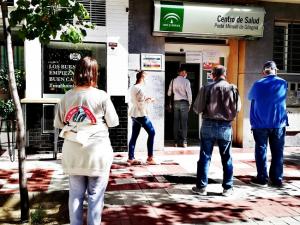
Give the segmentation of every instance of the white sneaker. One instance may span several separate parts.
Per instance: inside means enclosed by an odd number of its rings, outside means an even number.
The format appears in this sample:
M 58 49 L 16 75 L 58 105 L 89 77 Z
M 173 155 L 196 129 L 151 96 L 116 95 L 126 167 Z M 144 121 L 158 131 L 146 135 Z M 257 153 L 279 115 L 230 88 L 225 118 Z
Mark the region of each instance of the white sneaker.
M 226 196 L 231 196 L 233 193 L 233 188 L 228 188 L 230 189 L 223 189 L 223 191 L 222 195 L 228 197 Z
M 195 186 L 193 187 L 192 188 L 192 192 L 198 195 L 205 196 L 207 195 L 207 192 L 205 187 L 203 188 L 198 188 Z

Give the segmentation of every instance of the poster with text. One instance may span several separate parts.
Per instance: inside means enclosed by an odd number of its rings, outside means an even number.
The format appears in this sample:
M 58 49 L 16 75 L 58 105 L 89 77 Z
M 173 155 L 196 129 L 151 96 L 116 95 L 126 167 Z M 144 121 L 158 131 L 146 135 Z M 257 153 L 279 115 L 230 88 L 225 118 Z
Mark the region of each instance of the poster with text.
M 44 62 L 43 66 L 44 70 L 43 85 L 43 90 L 44 94 L 63 94 L 67 91 L 73 87 L 73 77 L 76 65 L 81 58 L 87 56 L 91 56 L 92 52 L 88 50 L 72 49 L 66 49 L 50 48 L 44 47 Z

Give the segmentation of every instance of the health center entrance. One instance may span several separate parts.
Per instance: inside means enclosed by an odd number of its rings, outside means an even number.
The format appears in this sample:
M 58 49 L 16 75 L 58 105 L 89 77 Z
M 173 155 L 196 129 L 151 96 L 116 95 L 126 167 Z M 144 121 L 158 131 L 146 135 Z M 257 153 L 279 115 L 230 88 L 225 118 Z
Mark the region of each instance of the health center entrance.
M 168 102 L 167 94 L 170 83 L 177 75 L 177 70 L 181 67 L 187 71 L 187 78 L 191 84 L 193 103 L 200 87 L 208 82 L 213 82 L 210 77 L 212 66 L 219 64 L 227 66 L 226 64 L 229 53 L 229 46 L 223 45 L 209 45 L 182 43 L 166 43 L 165 48 L 165 91 L 166 93 L 165 102 Z M 187 136 L 188 146 L 198 145 L 199 141 L 199 130 L 201 121 L 201 117 L 194 113 L 191 107 L 189 112 L 188 125 L 188 132 Z M 173 113 L 165 112 L 165 125 L 164 123 L 165 131 L 165 145 L 168 146 L 173 144 Z

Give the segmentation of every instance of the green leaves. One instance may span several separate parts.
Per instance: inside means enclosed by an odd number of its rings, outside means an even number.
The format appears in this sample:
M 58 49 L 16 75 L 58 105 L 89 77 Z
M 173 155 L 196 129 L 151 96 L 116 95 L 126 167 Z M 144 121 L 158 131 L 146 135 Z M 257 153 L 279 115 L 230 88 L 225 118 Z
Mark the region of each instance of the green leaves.
M 66 30 L 62 32 L 61 36 L 60 37 L 61 40 L 67 42 L 78 43 L 82 42 L 84 36 L 86 36 L 82 33 L 81 29 L 72 25 L 68 25 Z
M 9 119 L 14 118 L 15 108 L 14 104 L 12 100 L 13 99 L 4 100 L 6 99 L 0 99 L 0 116 L 4 119 Z M 15 78 L 18 92 L 19 96 L 23 96 L 24 95 L 25 87 L 25 70 L 15 69 Z M 10 93 L 9 86 L 8 70 L 5 68 L 0 68 L 0 91 L 3 93 Z
M 5 93 L 10 93 L 9 86 L 8 69 L 4 68 L 0 68 L 0 91 L 4 92 Z M 14 70 L 15 74 L 16 83 L 18 91 L 24 91 L 25 85 L 25 72 L 24 70 L 16 69 Z
M 12 99 L 7 100 L 1 99 L 0 100 L 0 114 L 3 119 L 9 119 L 14 117 L 15 107 L 13 102 Z
M 74 0 L 17 0 L 17 7 L 10 15 L 10 26 L 16 26 L 20 24 L 22 25 L 19 30 L 19 34 L 22 39 L 26 39 L 32 40 L 39 37 L 40 42 L 44 44 L 49 43 L 52 38 L 55 39 L 58 33 L 61 32 L 60 38 L 64 41 L 75 43 L 81 42 L 86 34 L 86 29 L 93 29 L 94 27 L 91 23 L 84 21 L 89 18 L 89 14 L 82 4 Z M 76 24 L 72 23 L 76 20 Z

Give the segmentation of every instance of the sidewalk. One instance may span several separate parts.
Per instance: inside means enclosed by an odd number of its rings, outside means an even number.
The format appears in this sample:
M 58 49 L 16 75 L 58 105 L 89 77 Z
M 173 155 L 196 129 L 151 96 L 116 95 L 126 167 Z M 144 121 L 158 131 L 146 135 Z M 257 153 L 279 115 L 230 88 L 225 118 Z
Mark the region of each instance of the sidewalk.
M 222 169 L 218 149 L 214 149 L 209 176 L 208 196 L 197 196 L 190 191 L 195 182 L 196 165 L 198 158 L 199 146 L 184 148 L 165 148 L 165 151 L 155 152 L 155 156 L 160 165 L 151 165 L 127 166 L 126 162 L 127 158 L 127 153 L 116 153 L 111 171 L 109 185 L 106 193 L 105 206 L 103 213 L 103 225 L 151 225 L 208 224 L 212 225 L 219 224 L 300 224 L 300 148 L 285 148 L 285 164 L 284 171 L 286 186 L 283 190 L 269 187 L 262 188 L 256 187 L 249 184 L 250 178 L 256 174 L 256 170 L 253 149 L 233 149 L 234 181 L 234 195 L 227 197 L 221 196 Z M 48 202 L 44 208 L 53 207 L 57 210 L 50 212 L 49 220 L 54 224 L 67 224 L 67 200 L 68 180 L 61 170 L 60 160 L 42 160 L 48 155 L 35 155 L 28 157 L 26 164 L 28 172 L 28 186 L 31 197 L 35 196 L 34 203 Z M 0 208 L 0 224 L 15 224 L 11 221 L 17 221 L 18 216 L 18 185 L 17 162 L 11 163 L 5 154 L 0 157 Z M 137 152 L 137 158 L 146 161 L 146 152 Z M 63 218 L 54 220 L 54 214 L 60 212 Z M 49 202 L 54 196 L 58 198 L 54 205 Z

